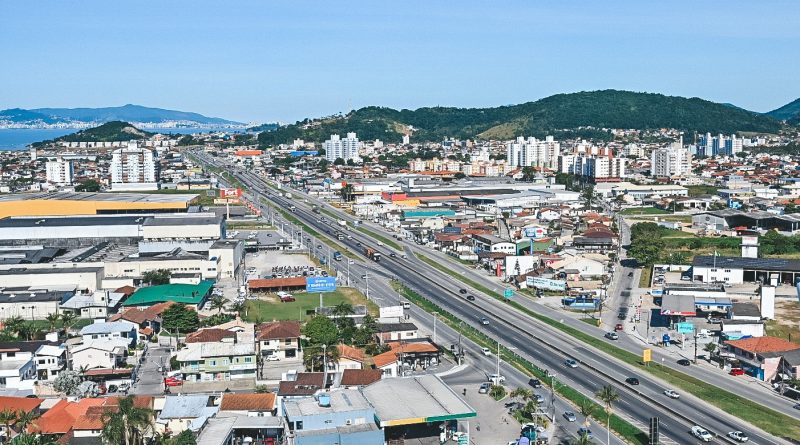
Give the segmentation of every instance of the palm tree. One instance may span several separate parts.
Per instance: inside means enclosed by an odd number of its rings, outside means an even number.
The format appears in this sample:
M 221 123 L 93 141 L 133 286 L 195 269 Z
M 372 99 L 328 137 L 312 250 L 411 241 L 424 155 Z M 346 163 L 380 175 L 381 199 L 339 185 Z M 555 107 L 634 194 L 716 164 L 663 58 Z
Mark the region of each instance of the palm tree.
M 29 425 L 34 424 L 35 420 L 39 417 L 37 413 L 33 411 L 23 411 L 21 410 L 17 412 L 17 420 L 16 424 L 18 429 L 21 433 L 25 431 Z
M 26 323 L 22 317 L 18 316 L 13 316 L 15 317 L 10 317 L 6 319 L 3 323 L 6 329 L 14 333 L 18 336 L 20 336 L 20 330 Z
M 11 438 L 11 433 L 10 424 L 17 422 L 17 412 L 9 409 L 5 409 L 2 411 L 0 411 L 0 423 L 4 424 L 5 432 L 5 438 Z
M 57 313 L 51 313 L 46 316 L 46 321 L 48 322 L 49 328 L 49 332 L 51 332 L 55 331 L 56 326 L 59 321 L 62 317 Z
M 613 404 L 620 399 L 620 395 L 616 391 L 612 385 L 606 385 L 595 394 L 605 405 L 607 417 L 607 442 L 605 443 L 610 443 L 610 417 L 612 413 Z
M 213 295 L 209 302 L 209 305 L 212 310 L 217 309 L 219 314 L 221 311 L 224 307 L 227 301 L 223 296 L 219 295 Z
M 245 303 L 241 301 L 236 301 L 230 305 L 229 308 L 232 312 L 239 313 L 243 311 L 245 307 Z
M 9 443 L 11 445 L 54 445 L 57 443 L 55 441 L 43 435 L 26 433 L 21 433 L 13 438 Z
M 595 405 L 591 400 L 587 398 L 583 398 L 578 404 L 578 408 L 580 413 L 584 418 L 583 425 L 588 428 L 590 424 L 590 419 L 594 413 L 595 409 Z
M 65 332 L 68 331 L 75 322 L 77 318 L 77 315 L 71 312 L 66 312 L 62 314 L 61 315 L 61 319 L 62 327 L 64 328 Z
M 517 388 L 509 393 L 509 398 L 516 398 L 525 401 L 532 399 L 533 395 L 533 390 L 526 388 Z
M 108 410 L 104 412 L 102 417 L 104 426 L 101 432 L 101 438 L 105 443 L 117 445 L 134 445 L 142 443 L 144 434 L 150 427 L 153 414 L 151 410 L 134 406 L 134 400 L 132 396 L 129 396 L 119 399 L 119 406 L 117 410 Z
M 717 347 L 716 343 L 712 342 L 710 342 L 705 345 L 704 350 L 706 352 L 708 352 L 707 359 L 710 363 L 711 357 L 714 353 L 716 351 Z

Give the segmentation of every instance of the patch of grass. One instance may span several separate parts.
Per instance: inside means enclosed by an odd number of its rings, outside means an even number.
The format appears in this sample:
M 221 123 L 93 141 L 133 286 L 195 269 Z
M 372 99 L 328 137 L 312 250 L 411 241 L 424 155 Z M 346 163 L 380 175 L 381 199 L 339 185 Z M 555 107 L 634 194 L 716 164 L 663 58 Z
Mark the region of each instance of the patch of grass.
M 479 283 L 466 277 L 456 273 L 453 269 L 449 268 L 445 265 L 439 263 L 423 255 L 418 254 L 417 257 L 434 268 L 459 280 L 467 284 L 480 292 L 498 299 L 505 300 L 500 293 L 498 293 Z
M 226 224 L 227 229 L 259 229 L 263 230 L 268 229 L 275 229 L 271 225 L 262 221 L 227 221 Z
M 318 240 L 331 247 L 335 251 L 339 251 L 344 256 L 354 259 L 358 259 L 357 255 L 338 243 L 322 235 L 317 231 L 304 223 L 290 213 L 280 208 L 275 207 L 275 210 L 279 212 L 286 220 L 294 224 L 303 228 L 304 232 L 312 236 Z
M 776 312 L 779 316 L 774 320 L 767 321 L 765 326 L 767 335 L 781 338 L 795 342 L 800 342 L 800 304 L 795 300 L 789 301 L 780 301 L 776 302 Z
M 402 251 L 402 246 L 390 239 L 377 233 L 362 226 L 358 226 L 356 230 L 369 236 L 397 250 Z
M 653 207 L 643 207 L 639 208 L 626 208 L 619 212 L 620 215 L 663 215 L 670 214 L 671 212 Z
M 640 276 L 639 281 L 639 288 L 648 288 L 651 286 L 652 278 L 653 266 L 647 267 L 642 267 Z
M 461 320 L 415 292 L 393 281 L 392 286 L 409 301 L 430 313 L 440 313 L 443 321 L 455 330 L 479 345 L 495 349 L 497 343 L 471 326 L 463 324 Z M 515 352 L 501 346 L 500 354 L 502 359 L 530 377 L 536 377 L 544 384 L 549 386 L 551 382 L 545 371 L 519 355 Z M 647 435 L 632 424 L 616 415 L 612 415 L 610 423 L 610 429 L 630 443 L 640 445 L 648 444 Z M 593 405 L 596 420 L 605 422 L 606 418 L 599 413 L 604 413 L 602 406 L 591 399 L 572 388 L 556 382 L 555 391 L 577 406 L 587 401 Z
M 732 415 L 752 424 L 773 435 L 780 437 L 800 437 L 800 421 L 747 399 L 674 369 L 652 363 L 645 367 L 640 356 L 606 342 L 601 338 L 596 337 L 529 309 L 515 301 L 506 299 L 494 292 L 481 291 L 505 303 L 521 312 L 569 335 L 585 344 L 639 369 L 664 380 L 675 386 L 696 396 Z M 474 283 L 461 276 L 456 272 L 434 263 L 430 260 L 422 259 L 437 269 L 471 285 Z M 472 286 L 480 290 L 485 287 Z
M 296 298 L 295 302 L 282 303 L 275 294 L 269 294 L 270 300 L 247 300 L 241 315 L 245 321 L 256 322 L 265 322 L 275 320 L 304 320 L 310 317 L 315 308 L 319 306 L 319 293 L 298 293 L 292 295 Z M 355 305 L 366 305 L 369 313 L 374 316 L 378 316 L 378 309 L 374 302 L 368 300 L 357 290 L 353 288 L 338 288 L 335 292 L 323 293 L 323 305 L 332 306 L 345 302 Z
M 688 193 L 689 197 L 694 197 L 704 195 L 716 195 L 719 189 L 718 187 L 707 185 L 694 185 L 690 186 L 686 186 Z

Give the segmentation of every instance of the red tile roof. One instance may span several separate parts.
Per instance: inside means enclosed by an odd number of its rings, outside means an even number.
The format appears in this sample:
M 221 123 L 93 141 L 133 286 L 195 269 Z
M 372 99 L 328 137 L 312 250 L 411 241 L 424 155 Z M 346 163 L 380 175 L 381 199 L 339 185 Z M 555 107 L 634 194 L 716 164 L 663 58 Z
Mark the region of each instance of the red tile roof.
M 302 373 L 298 373 L 295 381 L 281 381 L 279 384 L 278 395 L 282 396 L 293 395 L 312 395 L 318 390 L 323 389 L 324 385 L 324 374 L 321 372 L 306 372 Z
M 757 353 L 764 353 L 785 352 L 800 349 L 800 344 L 790 342 L 781 338 L 775 337 L 765 336 L 763 337 L 759 337 L 736 340 L 731 340 L 724 342 L 727 344 L 748 352 Z
M 62 399 L 40 417 L 35 423 L 32 428 L 33 431 L 45 434 L 64 434 L 71 430 L 78 417 L 85 415 L 90 407 L 99 406 L 104 403 L 104 399 L 98 398 L 86 398 L 76 402 L 72 402 Z
M 133 323 L 140 324 L 158 319 L 164 311 L 174 303 L 170 301 L 155 304 L 145 308 L 130 308 L 119 314 L 113 315 L 110 319 L 110 321 L 125 320 Z
M 365 386 L 375 382 L 381 379 L 383 372 L 379 369 L 366 369 L 362 370 L 356 369 L 345 369 L 342 374 L 341 383 L 342 386 Z
M 11 411 L 21 410 L 27 412 L 32 411 L 40 406 L 44 399 L 22 397 L 0 396 L 0 412 L 8 410 Z
M 363 362 L 365 357 L 363 351 L 357 348 L 352 347 L 347 345 L 337 345 L 337 349 L 339 350 L 339 354 L 340 358 L 346 358 L 354 361 Z
M 398 355 L 402 353 L 404 354 L 423 353 L 433 353 L 438 352 L 438 348 L 434 345 L 428 342 L 401 343 L 399 342 L 389 342 L 388 345 L 390 346 L 391 350 L 373 357 L 373 361 L 376 367 L 380 368 L 395 362 L 398 360 Z
M 301 334 L 300 322 L 295 321 L 276 321 L 278 322 L 263 323 L 257 327 L 257 334 L 256 336 L 258 340 L 265 340 L 291 338 L 299 338 Z
M 223 395 L 219 410 L 228 411 L 272 411 L 275 407 L 275 403 L 276 397 L 275 393 L 265 393 L 243 394 L 227 393 Z
M 186 336 L 185 343 L 212 342 L 219 342 L 226 338 L 235 338 L 236 334 L 234 332 L 223 329 L 215 328 L 208 328 L 204 329 L 201 329 Z

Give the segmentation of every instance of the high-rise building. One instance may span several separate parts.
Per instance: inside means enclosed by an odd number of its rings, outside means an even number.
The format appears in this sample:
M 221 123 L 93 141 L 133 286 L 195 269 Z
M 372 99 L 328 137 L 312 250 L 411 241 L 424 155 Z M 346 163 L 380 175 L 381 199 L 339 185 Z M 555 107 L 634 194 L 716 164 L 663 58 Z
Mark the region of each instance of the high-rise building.
M 612 156 L 600 156 L 580 154 L 559 155 L 558 168 L 559 172 L 588 177 L 594 179 L 601 179 L 624 178 L 626 175 L 626 169 L 627 159 L 623 158 L 616 158 Z
M 343 139 L 338 135 L 331 135 L 330 139 L 325 141 L 323 145 L 325 152 L 326 159 L 332 163 L 338 158 L 348 161 L 348 160 L 359 161 L 360 159 L 358 151 L 361 144 L 357 138 L 356 133 L 351 132 L 347 133 L 347 137 Z
M 697 150 L 697 155 L 712 156 L 735 155 L 743 150 L 743 140 L 734 134 L 729 137 L 722 134 L 712 137 L 711 133 L 707 133 L 699 138 L 700 139 Z
M 670 146 L 670 147 L 655 149 L 651 155 L 651 176 L 662 177 L 683 176 L 691 173 L 691 165 L 692 157 L 690 151 L 680 146 Z
M 560 153 L 560 143 L 554 140 L 553 136 L 547 136 L 545 140 L 539 140 L 533 137 L 525 138 L 520 136 L 513 142 L 506 143 L 507 155 L 507 162 L 510 167 L 526 167 L 530 166 L 548 168 L 552 169 L 557 167 L 558 156 Z
M 59 157 L 54 161 L 50 161 L 46 162 L 46 178 L 49 183 L 64 185 L 72 184 L 74 175 L 72 160 L 64 160 Z
M 112 190 L 149 190 L 158 188 L 158 178 L 157 174 L 158 170 L 154 152 L 151 150 L 143 147 L 139 147 L 135 141 L 130 141 L 127 146 L 113 151 L 110 167 Z

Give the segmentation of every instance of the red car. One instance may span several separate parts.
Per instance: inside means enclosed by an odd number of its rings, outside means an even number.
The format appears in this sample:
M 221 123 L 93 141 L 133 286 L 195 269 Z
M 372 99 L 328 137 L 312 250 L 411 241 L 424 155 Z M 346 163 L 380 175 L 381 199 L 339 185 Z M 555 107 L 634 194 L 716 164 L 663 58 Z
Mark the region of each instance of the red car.
M 623 325 L 618 323 L 618 324 L 615 325 L 614 331 L 623 331 Z
M 296 301 L 295 297 L 291 296 L 283 296 L 281 297 L 280 298 L 281 302 L 294 302 Z
M 732 368 L 729 373 L 730 375 L 735 376 L 740 376 L 745 374 L 744 370 L 741 368 Z
M 179 379 L 174 377 L 169 377 L 164 380 L 165 385 L 170 386 L 181 386 L 183 382 Z

